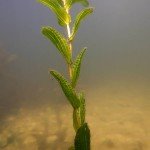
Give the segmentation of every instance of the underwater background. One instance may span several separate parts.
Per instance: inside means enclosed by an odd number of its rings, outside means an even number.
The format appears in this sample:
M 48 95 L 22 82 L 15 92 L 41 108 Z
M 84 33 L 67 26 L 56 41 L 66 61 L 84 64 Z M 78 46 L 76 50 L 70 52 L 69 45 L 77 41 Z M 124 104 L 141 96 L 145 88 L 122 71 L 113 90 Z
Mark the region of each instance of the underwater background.
M 82 66 L 80 79 L 78 89 L 84 91 L 86 95 L 87 112 L 86 118 L 91 130 L 91 134 L 92 150 L 150 150 L 150 0 L 90 0 L 91 6 L 95 7 L 95 12 L 82 23 L 74 43 L 74 54 L 77 54 L 84 46 L 88 47 Z M 65 30 L 58 26 L 54 14 L 34 0 L 1 0 L 0 3 L 0 150 L 66 150 L 73 143 L 74 133 L 72 125 L 72 109 L 66 100 L 56 81 L 51 78 L 48 72 L 48 68 L 58 70 L 62 73 L 66 74 L 67 70 L 64 60 L 58 53 L 53 45 L 48 40 L 44 38 L 40 32 L 41 25 L 49 25 L 55 27 L 65 34 Z M 74 15 L 83 8 L 79 5 L 75 5 L 72 12 Z

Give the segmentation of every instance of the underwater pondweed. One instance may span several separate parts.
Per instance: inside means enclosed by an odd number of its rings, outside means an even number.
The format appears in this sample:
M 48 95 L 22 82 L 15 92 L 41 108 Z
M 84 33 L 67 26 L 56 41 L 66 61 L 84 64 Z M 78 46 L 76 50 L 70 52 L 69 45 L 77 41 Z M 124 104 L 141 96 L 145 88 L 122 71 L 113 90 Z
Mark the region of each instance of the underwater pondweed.
M 89 2 L 86 0 L 39 0 L 37 1 L 41 3 L 45 6 L 46 6 L 55 13 L 58 20 L 59 25 L 65 28 L 66 28 L 67 33 L 67 37 L 66 37 L 60 33 L 54 28 L 48 26 L 44 27 L 42 27 L 42 31 L 43 35 L 49 39 L 56 47 L 60 53 L 64 58 L 67 64 L 68 68 L 69 76 L 69 80 L 68 80 L 62 75 L 56 71 L 51 69 L 50 73 L 59 83 L 67 99 L 72 106 L 73 110 L 73 126 L 75 130 L 76 134 L 73 146 L 68 149 L 71 150 L 90 150 L 90 131 L 88 125 L 85 120 L 85 101 L 84 94 L 81 92 L 77 92 L 76 90 L 76 86 L 80 73 L 81 64 L 86 48 L 83 48 L 79 54 L 77 56 L 75 60 L 73 60 L 72 55 L 72 42 L 77 32 L 81 22 L 85 17 L 93 12 L 93 8 L 89 7 Z M 70 24 L 72 20 L 70 13 L 70 11 L 71 7 L 76 3 L 80 3 L 85 7 L 87 7 L 78 13 L 73 24 L 73 27 L 71 28 Z

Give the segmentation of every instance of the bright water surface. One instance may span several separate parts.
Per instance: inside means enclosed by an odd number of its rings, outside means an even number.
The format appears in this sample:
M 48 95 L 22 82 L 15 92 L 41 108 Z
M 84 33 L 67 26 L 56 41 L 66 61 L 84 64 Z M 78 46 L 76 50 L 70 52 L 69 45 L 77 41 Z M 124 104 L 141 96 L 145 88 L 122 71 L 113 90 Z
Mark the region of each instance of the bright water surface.
M 82 47 L 87 46 L 88 50 L 83 64 L 78 88 L 86 93 L 87 111 L 87 119 L 91 130 L 92 138 L 92 150 L 150 150 L 150 66 L 150 0 L 92 0 L 91 5 L 95 7 L 95 12 L 81 26 L 74 45 L 77 54 Z M 64 61 L 52 44 L 41 35 L 40 31 L 41 25 L 50 25 L 57 28 L 64 33 L 64 30 L 56 24 L 55 16 L 49 10 L 32 0 L 28 1 L 20 0 L 1 0 L 0 3 L 0 150 L 65 150 L 72 144 L 74 133 L 72 126 L 72 110 L 61 91 L 56 81 L 51 79 L 48 74 L 48 68 L 56 69 L 63 73 L 66 72 Z M 72 12 L 76 12 L 82 8 L 78 5 Z

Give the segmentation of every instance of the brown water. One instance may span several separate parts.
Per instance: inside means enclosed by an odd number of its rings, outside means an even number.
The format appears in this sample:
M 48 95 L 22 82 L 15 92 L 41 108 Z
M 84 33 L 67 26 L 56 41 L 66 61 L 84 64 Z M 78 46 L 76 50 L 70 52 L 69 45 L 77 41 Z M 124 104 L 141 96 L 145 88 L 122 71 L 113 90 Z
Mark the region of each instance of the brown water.
M 103 0 L 99 1 L 93 0 L 92 4 L 95 8 L 95 12 L 81 27 L 74 44 L 76 52 L 84 46 L 89 47 L 83 63 L 82 68 L 81 75 L 78 88 L 86 93 L 87 114 L 86 118 L 91 130 L 91 134 L 92 150 L 150 150 L 150 66 L 149 68 L 150 60 L 150 10 L 150 1 L 146 0 L 110 0 Z M 12 0 L 14 1 L 0 1 L 0 150 L 65 150 L 73 143 L 74 133 L 72 125 L 72 110 L 55 80 L 52 80 L 47 73 L 49 67 L 58 70 L 64 74 L 67 70 L 63 60 L 58 54 L 52 44 L 43 38 L 39 32 L 41 25 L 49 25 L 56 26 L 60 31 L 64 31 L 56 25 L 55 18 L 52 14 L 34 1 Z M 81 8 L 77 6 L 72 12 L 75 12 Z

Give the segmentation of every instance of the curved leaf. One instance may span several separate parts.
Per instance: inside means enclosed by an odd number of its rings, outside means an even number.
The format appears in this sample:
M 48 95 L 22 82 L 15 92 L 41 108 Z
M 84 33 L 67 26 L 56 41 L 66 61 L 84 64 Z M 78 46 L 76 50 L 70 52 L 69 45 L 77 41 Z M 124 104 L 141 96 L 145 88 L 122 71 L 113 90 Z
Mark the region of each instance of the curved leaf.
M 51 75 L 58 81 L 64 93 L 68 100 L 71 104 L 74 109 L 77 109 L 80 105 L 80 100 L 79 100 L 77 95 L 75 91 L 70 84 L 62 75 L 55 71 L 50 71 Z
M 36 0 L 46 6 L 53 11 L 56 15 L 58 19 L 59 24 L 63 26 L 64 25 L 66 25 L 70 23 L 71 19 L 70 15 L 66 12 L 65 8 L 61 6 L 62 4 L 60 0 Z
M 81 65 L 82 59 L 84 54 L 86 50 L 86 48 L 84 48 L 78 55 L 74 63 L 73 62 L 72 73 L 72 82 L 71 80 L 72 87 L 75 87 L 78 79 L 79 77 Z
M 75 150 L 90 150 L 90 131 L 86 122 L 85 124 L 84 122 L 83 126 L 80 127 L 77 132 L 75 138 Z
M 64 57 L 66 59 L 67 63 L 71 64 L 71 58 L 70 49 L 69 45 L 67 41 L 63 36 L 64 35 L 62 35 L 57 31 L 51 27 L 42 27 L 42 32 L 44 36 L 45 36 L 52 41 L 52 42 L 56 47 L 59 51 Z
M 85 121 L 85 101 L 83 93 L 79 95 L 80 104 L 79 108 L 75 109 L 74 108 L 73 115 L 73 125 L 76 132 L 84 123 Z
M 83 10 L 77 15 L 77 16 L 73 27 L 71 36 L 69 40 L 73 40 L 74 37 L 79 27 L 81 22 L 85 17 L 93 12 L 93 8 L 87 8 Z

